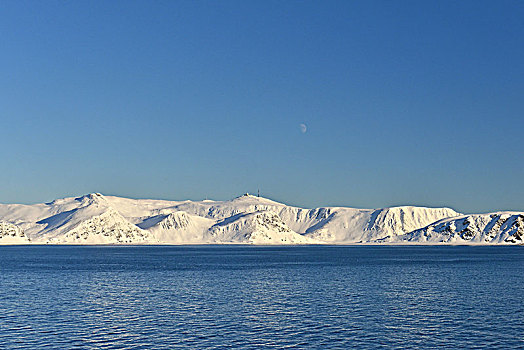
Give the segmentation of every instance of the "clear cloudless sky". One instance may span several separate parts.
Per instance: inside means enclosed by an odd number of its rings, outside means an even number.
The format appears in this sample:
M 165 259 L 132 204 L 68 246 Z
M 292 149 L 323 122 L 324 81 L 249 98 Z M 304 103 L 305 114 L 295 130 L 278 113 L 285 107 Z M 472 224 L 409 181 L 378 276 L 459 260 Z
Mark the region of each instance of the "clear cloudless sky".
M 398 205 L 448 206 L 465 213 L 501 210 L 524 210 L 524 1 L 418 1 L 127 1 L 31 1 L 7 0 L 0 3 L 0 203 L 33 203 L 93 192 L 137 198 L 194 199 L 227 199 L 260 189 L 262 195 L 289 204 L 311 207 L 334 205 L 373 208 Z

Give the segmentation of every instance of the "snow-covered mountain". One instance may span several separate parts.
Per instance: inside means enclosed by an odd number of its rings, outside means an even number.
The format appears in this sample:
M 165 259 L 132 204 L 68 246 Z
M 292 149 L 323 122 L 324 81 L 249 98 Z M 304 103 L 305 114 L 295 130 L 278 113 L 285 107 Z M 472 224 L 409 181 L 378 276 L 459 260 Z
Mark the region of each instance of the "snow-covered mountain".
M 308 237 L 302 235 L 291 230 L 281 218 L 274 212 L 270 210 L 261 210 L 259 211 L 238 214 L 217 223 L 210 228 L 211 235 L 216 242 L 246 243 L 263 244 L 294 244 L 319 243 Z
M 22 229 L 15 225 L 7 222 L 0 221 L 0 242 L 3 242 L 7 244 L 23 244 L 28 243 L 28 240 L 24 233 Z
M 458 229 L 465 218 L 474 216 L 462 216 L 450 208 L 432 208 L 405 206 L 380 209 L 360 209 L 340 207 L 330 207 L 307 209 L 290 206 L 264 198 L 245 195 L 226 201 L 177 201 L 130 199 L 93 193 L 84 196 L 59 199 L 49 203 L 29 205 L 13 204 L 0 204 L 0 244 L 36 243 L 69 244 L 207 244 L 230 243 L 271 244 L 342 244 L 376 242 L 393 243 L 436 242 L 462 242 L 456 239 L 437 239 L 436 232 L 445 232 L 444 226 L 449 224 L 449 232 L 457 229 L 461 238 L 468 235 Z M 487 225 L 497 232 L 488 240 L 484 237 L 471 239 L 470 242 L 501 243 L 520 243 L 522 239 L 522 214 L 496 213 L 504 223 Z M 481 219 L 467 219 L 475 222 L 470 228 L 484 233 Z M 431 232 L 430 239 L 425 232 Z
M 421 207 L 403 206 L 401 207 L 396 207 L 372 210 L 364 209 L 338 208 L 324 208 L 328 216 L 307 230 L 305 235 L 324 242 L 336 243 L 355 242 L 370 242 L 384 237 L 391 236 L 401 235 L 422 227 L 443 218 L 453 217 L 460 214 L 449 208 L 431 208 Z
M 496 213 L 471 215 L 467 215 L 451 218 L 441 220 L 427 226 L 404 235 L 387 237 L 384 241 L 402 243 L 406 242 L 427 243 L 470 244 L 520 244 L 524 243 L 524 213 L 514 212 L 498 212 Z

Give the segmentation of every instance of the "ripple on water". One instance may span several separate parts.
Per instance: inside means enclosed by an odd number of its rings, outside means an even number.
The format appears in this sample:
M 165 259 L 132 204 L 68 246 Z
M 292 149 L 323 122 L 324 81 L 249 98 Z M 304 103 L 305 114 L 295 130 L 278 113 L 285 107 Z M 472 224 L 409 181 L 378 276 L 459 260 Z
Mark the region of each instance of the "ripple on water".
M 246 349 L 318 348 L 403 349 L 464 348 L 503 349 L 523 347 L 524 281 L 522 274 L 524 263 L 523 250 L 513 247 L 294 247 L 235 247 L 0 247 L 0 344 L 11 349 L 62 348 L 109 349 L 148 349 L 197 348 L 222 349 L 229 346 Z

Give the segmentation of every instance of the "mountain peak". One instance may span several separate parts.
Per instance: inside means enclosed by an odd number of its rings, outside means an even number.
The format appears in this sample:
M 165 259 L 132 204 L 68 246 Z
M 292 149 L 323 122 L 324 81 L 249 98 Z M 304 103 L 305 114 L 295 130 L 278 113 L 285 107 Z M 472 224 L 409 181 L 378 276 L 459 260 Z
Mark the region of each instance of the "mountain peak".
M 105 201 L 105 197 L 100 193 L 96 192 L 88 194 L 75 198 L 75 199 L 80 202 L 87 204 L 96 203 L 100 203 L 104 201 Z
M 252 195 L 247 192 L 243 194 L 235 198 L 235 199 L 242 198 L 257 198 L 256 196 Z
M 275 205 L 284 205 L 267 198 L 261 196 L 257 196 L 247 193 L 244 194 L 234 198 L 228 202 L 239 202 L 248 203 L 259 204 L 259 203 Z
M 432 243 L 521 244 L 524 240 L 524 213 L 512 212 L 462 216 L 450 208 L 430 208 L 411 206 L 404 206 L 379 209 L 361 209 L 338 207 L 306 209 L 287 205 L 247 193 L 230 200 L 222 201 L 190 201 L 178 202 L 161 200 L 135 199 L 107 196 L 94 192 L 83 196 L 58 199 L 50 203 L 30 205 L 18 205 L 0 204 L 0 222 L 6 222 L 0 229 L 0 244 L 27 243 L 96 244 L 151 243 L 181 244 L 206 243 L 300 244 L 305 243 L 337 243 L 348 244 L 362 242 L 428 242 Z

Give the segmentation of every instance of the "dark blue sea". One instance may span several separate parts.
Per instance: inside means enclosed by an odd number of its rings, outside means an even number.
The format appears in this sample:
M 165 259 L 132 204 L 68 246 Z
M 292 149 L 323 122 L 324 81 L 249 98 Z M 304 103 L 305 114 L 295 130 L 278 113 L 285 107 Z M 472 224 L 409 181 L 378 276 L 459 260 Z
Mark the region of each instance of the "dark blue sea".
M 84 246 L 0 246 L 0 349 L 7 349 L 281 349 L 511 349 L 524 348 L 524 247 L 453 247 L 321 246 L 277 247 L 235 246 L 88 247 Z

